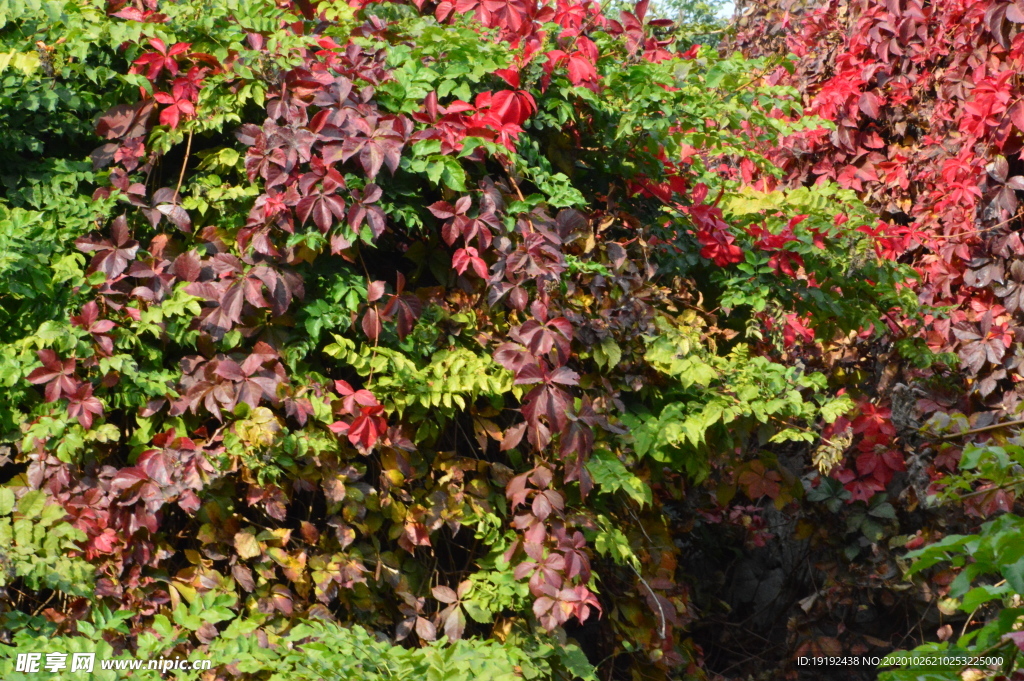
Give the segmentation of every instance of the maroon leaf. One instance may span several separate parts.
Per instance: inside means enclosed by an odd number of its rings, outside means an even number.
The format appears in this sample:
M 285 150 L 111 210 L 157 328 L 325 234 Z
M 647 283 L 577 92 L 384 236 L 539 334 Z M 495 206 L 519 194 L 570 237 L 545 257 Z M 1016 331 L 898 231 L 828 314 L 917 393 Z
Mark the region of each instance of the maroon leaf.
M 1011 632 L 1013 633 L 1004 634 L 1002 639 L 1011 641 L 1019 650 L 1024 651 L 1024 632 Z M 1023 18 L 1021 22 L 1024 22 Z
M 1018 101 L 1011 106 L 1008 112 L 1011 121 L 1016 126 L 1018 130 L 1024 131 L 1024 102 Z
M 880 100 L 874 92 L 868 91 L 861 94 L 859 101 L 859 109 L 872 119 L 878 119 L 880 110 Z
M 148 128 L 147 122 L 154 108 L 153 101 L 144 101 L 135 106 L 122 104 L 116 105 L 107 111 L 97 120 L 96 131 L 98 135 L 109 140 L 144 136 Z
M 1006 181 L 1009 169 L 1009 165 L 1005 156 L 999 154 L 993 161 L 986 165 L 986 170 L 989 176 L 998 183 L 1002 183 Z
M 43 367 L 36 369 L 28 375 L 27 379 L 30 383 L 37 384 L 46 383 L 45 393 L 47 402 L 56 401 L 62 397 L 72 395 L 78 388 L 78 381 L 74 376 L 76 365 L 76 359 L 60 360 L 52 350 L 44 349 L 37 352 L 37 356 L 43 364 Z
M 529 320 L 511 332 L 509 336 L 521 342 L 535 355 L 540 356 L 545 355 L 555 349 L 558 363 L 563 363 L 568 360 L 573 332 L 571 324 L 563 317 L 558 317 L 543 323 L 536 320 Z
M 69 416 L 76 418 L 83 427 L 87 430 L 91 428 L 94 416 L 102 415 L 103 411 L 102 405 L 98 399 L 93 396 L 93 386 L 88 383 L 81 383 L 76 390 L 69 395 L 68 412 Z
M 432 588 L 432 593 L 435 599 L 446 604 L 452 604 L 458 602 L 459 598 L 454 590 L 446 586 L 440 585 Z
M 112 239 L 102 239 L 90 237 L 81 237 L 75 242 L 78 249 L 84 252 L 95 252 L 88 271 L 102 271 L 110 278 L 118 277 L 127 267 L 128 263 L 133 259 L 139 248 L 138 242 L 131 239 L 124 215 L 115 218 L 111 228 Z
M 376 342 L 383 330 L 382 324 L 376 307 L 370 307 L 364 315 L 361 322 L 361 326 L 364 333 L 370 340 Z
M 202 265 L 201 261 L 193 251 L 189 251 L 180 255 L 175 259 L 172 270 L 176 277 L 181 280 L 188 282 L 195 282 L 199 277 Z
M 476 274 L 480 277 L 485 279 L 487 278 L 488 270 L 486 263 L 480 256 L 476 248 L 472 247 L 459 248 L 453 255 L 452 260 L 452 266 L 459 274 L 463 274 L 467 268 L 471 266 Z
M 375 238 L 380 236 L 386 228 L 386 219 L 383 210 L 378 206 L 373 205 L 382 195 L 382 190 L 375 184 L 369 184 L 363 191 L 353 190 L 352 194 L 353 202 L 349 209 L 347 219 L 348 225 L 357 232 L 364 223 L 369 224 L 372 233 Z
M 384 295 L 386 284 L 383 280 L 377 280 L 370 283 L 368 287 L 368 302 L 374 302 L 380 299 Z
M 527 423 L 523 422 L 510 427 L 506 430 L 500 447 L 501 451 L 506 451 L 515 448 L 521 441 L 526 431 Z
M 423 303 L 416 296 L 408 294 L 392 295 L 381 314 L 381 318 L 389 320 L 397 317 L 397 332 L 400 339 L 407 337 L 414 327 L 416 321 L 422 313 Z
M 169 203 L 156 205 L 156 210 L 162 214 L 173 224 L 178 228 L 185 232 L 191 232 L 192 228 L 192 222 L 187 212 L 181 206 L 174 204 Z
M 1010 21 L 1016 23 L 1024 23 L 1024 3 L 1020 0 L 1015 0 L 1007 6 L 1005 17 Z
M 451 606 L 443 619 L 443 626 L 445 634 L 449 641 L 453 643 L 462 638 L 465 629 L 466 621 L 465 614 L 462 608 L 457 606 Z
M 336 194 L 322 191 L 317 193 L 303 197 L 296 205 L 296 213 L 300 220 L 300 224 L 305 224 L 311 217 L 319 230 L 323 233 L 327 232 L 336 220 L 344 220 L 346 213 L 346 205 L 344 200 Z

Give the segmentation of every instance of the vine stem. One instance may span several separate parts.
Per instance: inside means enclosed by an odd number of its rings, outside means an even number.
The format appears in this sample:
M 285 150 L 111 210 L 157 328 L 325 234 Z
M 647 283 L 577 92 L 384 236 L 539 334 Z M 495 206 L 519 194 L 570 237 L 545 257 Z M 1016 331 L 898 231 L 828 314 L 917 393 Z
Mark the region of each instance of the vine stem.
M 985 603 L 982 603 L 977 606 L 970 614 L 963 626 L 960 635 L 961 639 L 966 633 L 968 627 L 979 610 Z M 994 585 L 994 589 L 995 588 L 999 587 L 1006 583 L 1006 580 L 1004 579 Z
M 511 161 L 510 161 L 503 165 L 507 175 L 520 201 L 525 202 L 525 198 L 514 176 L 514 167 Z M 531 232 L 534 232 L 535 230 L 532 220 L 528 213 L 527 222 Z
M 42 604 L 38 606 L 32 615 L 33 617 L 38 616 L 43 609 L 52 601 L 57 594 L 57 591 L 53 591 L 50 595 Z
M 656 604 L 659 612 L 660 624 L 658 633 L 660 639 L 664 640 L 666 635 L 666 620 L 663 608 L 657 595 L 649 584 L 633 564 L 629 563 L 631 568 L 641 582 L 647 589 L 650 593 Z
M 944 435 L 938 439 L 942 441 L 953 439 L 979 433 L 995 430 L 1007 427 L 1024 425 L 1024 419 L 1020 419 L 971 429 L 955 433 Z
M 1014 478 L 995 487 L 975 490 L 969 493 L 958 495 L 960 500 L 976 496 L 987 494 L 1011 487 L 1024 483 L 1024 478 Z
M 370 372 L 367 378 L 367 385 L 369 385 L 372 381 L 374 371 L 373 362 L 376 356 L 380 333 L 378 332 L 373 339 L 374 343 L 371 357 Z M 368 288 L 372 281 L 368 268 L 363 258 L 360 245 L 355 249 L 367 280 Z M 372 308 L 376 317 L 378 328 L 381 324 L 379 314 L 377 310 L 378 306 L 373 303 Z
M 174 194 L 172 204 L 178 204 L 179 192 L 182 185 L 190 154 L 193 136 L 193 131 L 190 130 L 188 135 L 185 154 Z

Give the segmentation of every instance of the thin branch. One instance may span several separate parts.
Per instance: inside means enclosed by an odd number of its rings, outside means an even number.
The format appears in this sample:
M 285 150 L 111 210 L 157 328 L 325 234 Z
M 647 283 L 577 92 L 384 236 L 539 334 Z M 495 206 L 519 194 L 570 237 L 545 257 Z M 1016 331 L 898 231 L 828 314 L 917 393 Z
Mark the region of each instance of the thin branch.
M 995 230 L 1012 222 L 1021 218 L 1021 214 L 1017 212 L 1009 218 L 985 228 L 944 235 L 937 235 L 930 237 L 930 240 L 938 241 L 970 236 L 976 236 L 991 231 Z
M 186 169 L 190 154 L 193 136 L 193 132 L 191 130 L 188 135 L 186 150 L 172 202 L 174 204 L 178 204 L 179 193 L 186 171 Z
M 378 328 L 378 333 L 375 334 L 370 364 L 370 372 L 366 380 L 368 386 L 372 381 L 374 372 L 373 361 L 376 357 L 380 333 L 382 329 L 382 324 L 378 310 L 378 307 L 375 302 L 372 306 L 375 315 Z M 373 281 L 361 252 L 361 247 L 357 245 L 356 252 L 365 275 L 368 287 Z
M 514 166 L 510 160 L 508 163 L 503 165 L 507 175 L 520 201 L 525 202 L 525 198 L 514 176 Z M 531 232 L 536 232 L 531 216 L 530 218 L 528 213 L 526 220 Z
M 641 520 L 636 515 L 631 507 L 627 505 L 627 509 L 632 517 L 637 521 L 637 525 L 647 540 L 650 546 L 655 547 L 656 545 L 647 533 L 645 529 Z
M 966 634 L 967 629 L 974 617 L 977 613 L 979 609 L 985 605 L 984 603 L 981 603 L 972 611 L 963 626 L 960 635 L 960 639 Z M 1004 579 L 992 586 L 995 588 L 999 587 L 1006 583 L 1006 580 Z
M 958 496 L 960 500 L 976 496 L 984 495 L 1024 483 L 1024 478 L 1015 478 L 998 485 L 998 486 L 980 489 L 964 494 Z
M 53 590 L 50 595 L 32 614 L 33 617 L 38 616 L 43 609 L 51 602 L 58 592 Z
M 650 593 L 656 604 L 659 612 L 660 624 L 658 633 L 660 639 L 664 640 L 666 636 L 666 620 L 663 608 L 657 595 L 635 566 L 630 563 L 629 564 L 631 568 L 641 582 L 647 589 Z
M 944 441 L 979 433 L 995 430 L 1007 427 L 1018 426 L 1024 425 L 1024 419 L 1020 419 L 971 429 L 955 433 L 945 435 L 939 438 L 939 441 Z

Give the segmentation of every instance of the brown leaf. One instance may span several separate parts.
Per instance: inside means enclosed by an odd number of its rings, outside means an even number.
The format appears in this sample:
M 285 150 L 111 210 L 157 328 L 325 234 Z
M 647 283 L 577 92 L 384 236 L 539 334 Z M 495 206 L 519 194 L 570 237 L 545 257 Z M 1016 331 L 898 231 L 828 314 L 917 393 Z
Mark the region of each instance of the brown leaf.
M 456 603 L 459 599 L 455 591 L 449 587 L 443 585 L 439 585 L 432 588 L 432 593 L 438 601 L 448 604 Z
M 427 619 L 422 617 L 417 617 L 415 625 L 415 631 L 420 638 L 426 641 L 432 641 L 436 639 L 437 633 L 435 625 Z
M 248 567 L 241 565 L 236 565 L 232 567 L 232 575 L 234 578 L 245 591 L 250 592 L 255 591 L 255 583 L 251 571 Z

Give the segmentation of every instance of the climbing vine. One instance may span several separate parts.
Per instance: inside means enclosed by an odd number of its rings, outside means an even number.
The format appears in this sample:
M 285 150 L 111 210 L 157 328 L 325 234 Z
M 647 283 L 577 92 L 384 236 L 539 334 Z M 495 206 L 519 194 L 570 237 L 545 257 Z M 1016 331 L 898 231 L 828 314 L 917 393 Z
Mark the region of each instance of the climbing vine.
M 109 657 L 174 653 L 213 658 L 219 677 L 303 678 L 319 667 L 381 679 L 403 672 L 546 678 L 701 675 L 702 651 L 688 631 L 698 613 L 665 505 L 686 497 L 708 522 L 742 525 L 766 502 L 781 508 L 804 496 L 805 486 L 778 458 L 783 446 L 833 447 L 855 402 L 823 372 L 795 362 L 797 348 L 882 338 L 890 312 L 914 318 L 913 270 L 886 257 L 888 236 L 852 189 L 828 181 L 789 191 L 759 180 L 785 173 L 764 151 L 782 136 L 824 134 L 834 125 L 804 113 L 794 89 L 755 81 L 786 60 L 726 57 L 679 39 L 667 21 L 648 19 L 646 0 L 613 18 L 593 2 L 160 2 L 0 2 L 0 162 L 6 169 L 0 207 L 0 367 L 4 486 L 0 492 L 0 529 L 14 527 L 13 552 L 7 552 L 0 667 L 6 676 L 16 653 L 43 649 L 57 638 Z M 877 438 L 886 426 L 862 405 L 853 431 Z M 878 470 L 897 465 L 872 449 Z M 333 658 L 316 641 L 348 651 Z

